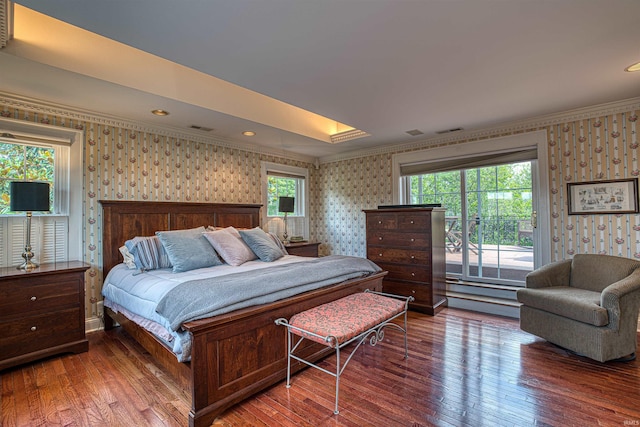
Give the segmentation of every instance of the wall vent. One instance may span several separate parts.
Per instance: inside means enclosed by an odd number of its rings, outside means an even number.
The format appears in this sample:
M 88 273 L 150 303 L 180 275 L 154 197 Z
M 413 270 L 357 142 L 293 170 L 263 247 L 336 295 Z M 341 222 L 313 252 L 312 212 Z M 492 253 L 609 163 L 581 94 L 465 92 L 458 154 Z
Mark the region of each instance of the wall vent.
M 406 131 L 406 133 L 412 136 L 415 136 L 422 135 L 425 133 L 417 129 L 412 129 L 414 130 L 410 130 Z

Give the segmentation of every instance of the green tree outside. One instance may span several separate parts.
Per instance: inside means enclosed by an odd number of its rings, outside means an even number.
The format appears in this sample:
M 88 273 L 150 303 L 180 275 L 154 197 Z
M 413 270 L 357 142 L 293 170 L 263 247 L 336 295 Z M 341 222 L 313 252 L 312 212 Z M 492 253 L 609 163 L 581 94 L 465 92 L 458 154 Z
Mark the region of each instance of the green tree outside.
M 532 211 L 531 162 L 518 163 L 472 169 L 461 171 L 450 171 L 414 176 L 410 178 L 412 200 L 412 204 L 431 203 L 441 203 L 446 209 L 446 216 L 461 218 L 465 216 L 468 221 L 475 221 L 476 215 L 480 220 L 483 243 L 490 244 L 513 245 L 517 243 L 518 225 L 519 221 L 529 220 Z M 462 214 L 462 196 L 467 199 L 467 215 Z M 471 242 L 478 243 L 478 229 L 471 237 Z M 463 173 L 465 185 L 464 193 L 461 189 Z M 460 221 L 457 223 L 457 232 L 461 227 Z
M 53 148 L 0 142 L 0 214 L 14 214 L 9 208 L 10 206 L 9 183 L 12 181 L 25 181 L 48 182 L 51 188 L 50 195 L 50 200 L 51 206 L 53 206 L 54 168 L 55 157 Z

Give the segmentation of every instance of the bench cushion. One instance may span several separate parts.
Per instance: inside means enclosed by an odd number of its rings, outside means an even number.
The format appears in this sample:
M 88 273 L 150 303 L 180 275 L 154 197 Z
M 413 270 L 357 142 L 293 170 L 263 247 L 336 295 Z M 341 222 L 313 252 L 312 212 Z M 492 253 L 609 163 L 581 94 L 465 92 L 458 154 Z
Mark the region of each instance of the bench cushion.
M 332 336 L 336 338 L 339 345 L 364 332 L 405 310 L 405 302 L 400 300 L 371 293 L 356 293 L 329 303 L 324 304 L 297 314 L 290 319 L 289 324 L 293 326 L 316 334 L 323 337 Z M 336 346 L 335 342 L 329 343 L 322 339 L 296 330 L 291 328 L 291 332 L 317 342 L 331 346 Z
M 549 312 L 581 322 L 596 326 L 606 326 L 609 322 L 608 313 L 606 309 L 600 306 L 600 293 L 578 288 L 562 286 L 555 286 L 546 288 L 534 289 L 530 288 L 518 289 L 517 294 L 518 301 L 527 306 Z

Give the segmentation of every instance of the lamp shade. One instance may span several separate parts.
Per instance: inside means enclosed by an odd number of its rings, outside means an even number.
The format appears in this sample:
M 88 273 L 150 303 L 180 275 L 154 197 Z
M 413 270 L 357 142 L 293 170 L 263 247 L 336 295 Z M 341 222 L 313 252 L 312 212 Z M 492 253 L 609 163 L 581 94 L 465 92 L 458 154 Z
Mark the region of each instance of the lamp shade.
M 283 212 L 290 213 L 294 212 L 294 197 L 279 197 L 279 212 Z
M 10 211 L 22 211 L 26 212 L 37 211 L 50 211 L 49 188 L 49 183 L 33 182 L 23 182 L 15 181 L 10 183 Z

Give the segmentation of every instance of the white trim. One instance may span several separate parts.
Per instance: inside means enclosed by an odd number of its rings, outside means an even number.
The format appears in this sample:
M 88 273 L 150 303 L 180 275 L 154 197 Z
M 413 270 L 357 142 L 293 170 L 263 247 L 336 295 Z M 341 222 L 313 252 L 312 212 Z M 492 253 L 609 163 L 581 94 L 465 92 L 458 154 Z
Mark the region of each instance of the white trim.
M 549 230 L 550 224 L 549 196 L 548 191 L 548 171 L 547 134 L 546 129 L 485 140 L 480 144 L 476 142 L 469 142 L 455 145 L 396 154 L 392 155 L 392 182 L 393 204 L 403 204 L 406 193 L 400 174 L 400 167 L 405 164 L 435 161 L 446 159 L 467 158 L 482 154 L 501 153 L 532 147 L 537 148 L 537 172 L 534 184 L 534 207 L 538 214 L 538 229 L 543 230 Z M 534 244 L 536 267 L 550 262 L 551 244 L 548 233 L 534 233 L 535 240 Z

